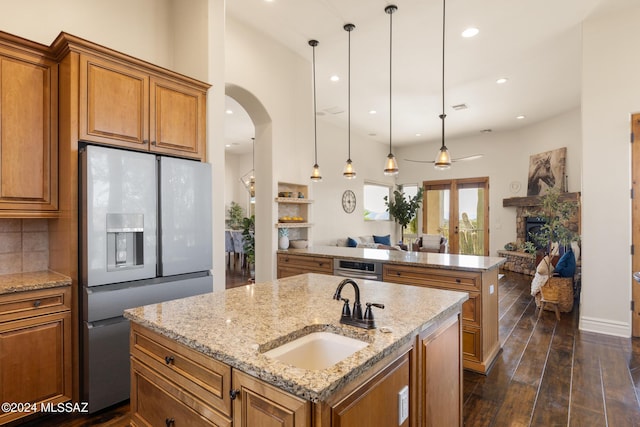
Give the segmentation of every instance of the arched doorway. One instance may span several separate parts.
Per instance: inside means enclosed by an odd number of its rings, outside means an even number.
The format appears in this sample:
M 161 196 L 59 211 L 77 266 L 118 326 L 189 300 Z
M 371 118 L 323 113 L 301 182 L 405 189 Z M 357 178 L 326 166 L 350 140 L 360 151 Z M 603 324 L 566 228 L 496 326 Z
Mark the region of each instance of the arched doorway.
M 227 82 L 225 86 L 225 94 L 235 100 L 248 114 L 254 126 L 255 144 L 255 219 L 255 251 L 256 255 L 255 268 L 256 281 L 264 281 L 273 279 L 274 263 L 272 253 L 275 246 L 274 230 L 272 224 L 274 216 L 274 205 L 270 199 L 274 192 L 272 150 L 272 121 L 266 109 L 258 99 L 252 93 L 241 87 Z

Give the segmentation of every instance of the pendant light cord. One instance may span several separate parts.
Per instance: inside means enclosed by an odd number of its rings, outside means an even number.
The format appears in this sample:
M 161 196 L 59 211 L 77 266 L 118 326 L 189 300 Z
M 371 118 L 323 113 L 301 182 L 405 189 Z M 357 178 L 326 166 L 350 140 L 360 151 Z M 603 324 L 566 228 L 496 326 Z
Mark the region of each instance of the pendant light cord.
M 351 32 L 353 28 L 348 24 L 344 27 L 348 32 L 348 159 L 350 162 L 350 134 L 351 136 L 350 129 L 350 114 L 351 110 L 350 106 L 351 84 L 351 72 L 350 68 L 351 60 Z
M 390 9 L 388 13 L 390 17 L 390 32 L 389 63 L 389 125 L 389 154 L 392 155 L 392 45 L 393 47 L 392 38 L 393 33 L 392 28 L 393 27 L 392 20 L 393 13 L 396 9 Z
M 312 45 L 313 59 L 313 91 L 314 113 L 314 158 L 316 166 L 317 164 L 317 122 L 316 101 L 316 70 L 315 61 L 316 63 L 315 56 L 315 46 L 317 45 L 317 41 Z
M 442 113 L 440 117 L 442 121 L 442 147 L 445 147 L 445 120 L 446 116 L 445 111 L 445 18 L 446 0 L 443 0 L 442 30 Z

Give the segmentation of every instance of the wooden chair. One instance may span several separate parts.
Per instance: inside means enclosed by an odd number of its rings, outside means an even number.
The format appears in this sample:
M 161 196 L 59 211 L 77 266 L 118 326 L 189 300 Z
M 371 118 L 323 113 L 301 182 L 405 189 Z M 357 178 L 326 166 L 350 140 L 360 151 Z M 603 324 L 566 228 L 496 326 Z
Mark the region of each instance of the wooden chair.
M 538 319 L 539 319 L 546 305 L 551 305 L 556 315 L 557 320 L 560 321 L 559 304 L 560 294 L 557 286 L 553 286 L 551 278 L 540 288 L 540 301 Z

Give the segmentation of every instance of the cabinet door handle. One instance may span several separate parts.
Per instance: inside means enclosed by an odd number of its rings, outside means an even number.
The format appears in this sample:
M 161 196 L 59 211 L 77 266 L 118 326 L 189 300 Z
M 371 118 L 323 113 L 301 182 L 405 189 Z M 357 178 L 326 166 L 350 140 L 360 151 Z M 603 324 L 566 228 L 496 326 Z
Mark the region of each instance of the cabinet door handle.
M 240 390 L 238 389 L 234 389 L 230 390 L 230 396 L 231 400 L 235 400 L 240 394 Z
M 461 283 L 461 279 L 457 278 L 456 280 L 455 278 L 456 283 L 460 284 Z
M 151 141 L 151 145 L 155 146 L 156 145 L 156 141 Z
M 401 272 L 400 271 L 396 271 L 396 275 L 399 276 L 401 276 Z
M 173 418 L 166 418 L 165 421 L 166 427 L 170 427 L 175 425 L 175 419 Z
M 38 307 L 41 305 L 41 301 L 40 300 L 36 300 L 33 304 L 33 306 L 37 308 Z
M 174 357 L 172 356 L 165 356 L 165 363 L 168 365 L 173 364 L 174 360 Z

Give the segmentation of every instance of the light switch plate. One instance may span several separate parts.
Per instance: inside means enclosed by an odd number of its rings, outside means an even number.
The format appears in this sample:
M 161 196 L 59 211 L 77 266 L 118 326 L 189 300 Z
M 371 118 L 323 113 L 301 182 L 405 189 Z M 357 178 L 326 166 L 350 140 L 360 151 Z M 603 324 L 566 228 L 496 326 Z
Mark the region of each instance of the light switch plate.
M 493 294 L 494 292 L 494 286 L 492 283 L 489 288 L 489 294 Z
M 398 426 L 402 425 L 409 415 L 409 390 L 407 385 L 398 393 Z

